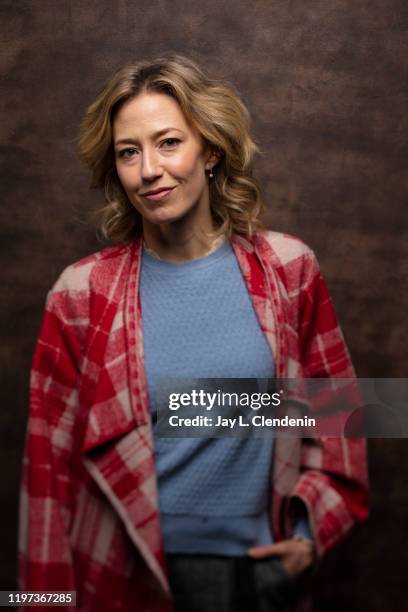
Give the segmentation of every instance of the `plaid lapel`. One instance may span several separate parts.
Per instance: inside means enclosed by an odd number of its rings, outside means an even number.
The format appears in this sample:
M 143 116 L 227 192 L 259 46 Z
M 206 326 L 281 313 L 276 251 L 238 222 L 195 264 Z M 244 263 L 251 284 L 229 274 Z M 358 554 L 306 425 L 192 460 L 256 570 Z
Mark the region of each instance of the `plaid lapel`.
M 132 245 L 124 248 L 122 257 L 111 264 L 106 261 L 99 268 L 97 263 L 92 276 L 90 327 L 91 331 L 89 339 L 82 386 L 80 393 L 82 400 L 89 408 L 83 445 L 84 463 L 89 473 L 111 503 L 122 520 L 129 536 L 159 581 L 165 591 L 169 590 L 164 570 L 164 558 L 162 549 L 154 459 L 154 450 L 148 403 L 147 388 L 143 363 L 143 349 L 140 304 L 137 291 L 140 270 L 141 244 L 139 239 Z
M 262 330 L 267 338 L 275 359 L 275 370 L 277 378 L 284 378 L 295 375 L 288 372 L 293 369 L 287 354 L 287 337 L 286 333 L 287 317 L 285 296 L 287 301 L 286 290 L 277 273 L 278 268 L 282 265 L 274 250 L 260 232 L 250 241 L 242 237 L 234 237 L 232 244 L 256 312 Z M 282 515 L 281 500 L 291 492 L 299 475 L 301 439 L 293 437 L 285 438 L 279 437 L 275 440 L 274 447 L 273 470 L 271 487 L 273 495 L 272 512 L 272 522 L 275 534 L 282 535 L 282 528 L 281 519 Z M 296 399 L 305 401 L 304 396 L 296 394 Z M 289 523 L 283 528 L 287 533 Z M 289 517 L 290 513 L 282 513 Z

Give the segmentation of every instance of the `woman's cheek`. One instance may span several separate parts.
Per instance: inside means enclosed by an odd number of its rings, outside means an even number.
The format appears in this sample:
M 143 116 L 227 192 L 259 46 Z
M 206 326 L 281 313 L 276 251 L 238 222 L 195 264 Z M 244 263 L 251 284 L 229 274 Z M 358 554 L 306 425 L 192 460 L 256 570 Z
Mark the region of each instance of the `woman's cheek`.
M 124 189 L 128 195 L 135 190 L 137 186 L 131 172 L 129 172 L 129 169 L 117 169 L 118 177 Z
M 126 173 L 123 168 L 119 166 L 119 167 L 117 166 L 116 168 L 119 180 L 124 188 L 127 184 L 126 177 Z
M 116 172 L 120 182 L 123 188 L 126 189 L 125 184 L 124 178 L 123 177 L 123 173 L 118 165 L 116 165 Z

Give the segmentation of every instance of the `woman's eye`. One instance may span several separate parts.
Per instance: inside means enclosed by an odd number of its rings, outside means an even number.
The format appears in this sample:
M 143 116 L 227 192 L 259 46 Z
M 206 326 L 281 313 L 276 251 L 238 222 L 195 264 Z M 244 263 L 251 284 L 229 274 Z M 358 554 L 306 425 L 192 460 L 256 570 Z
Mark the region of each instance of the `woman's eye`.
M 133 148 L 127 148 L 119 151 L 119 157 L 122 158 L 129 158 L 133 156 L 133 155 L 137 153 L 137 149 Z
M 166 138 L 162 143 L 162 145 L 168 147 L 172 147 L 170 148 L 177 146 L 177 144 L 181 142 L 178 138 Z

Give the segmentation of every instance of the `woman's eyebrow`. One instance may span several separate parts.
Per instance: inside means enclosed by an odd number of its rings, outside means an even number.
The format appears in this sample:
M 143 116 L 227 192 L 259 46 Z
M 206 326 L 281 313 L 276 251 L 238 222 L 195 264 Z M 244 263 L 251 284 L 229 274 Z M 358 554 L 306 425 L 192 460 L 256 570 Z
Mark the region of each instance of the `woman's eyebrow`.
M 151 136 L 154 139 L 159 137 L 170 131 L 177 131 L 181 133 L 184 133 L 180 129 L 173 127 L 167 127 L 153 133 Z M 132 138 L 128 137 L 130 138 L 123 138 L 119 140 L 115 141 L 115 145 L 130 143 L 133 144 L 138 144 L 138 143 L 137 139 Z

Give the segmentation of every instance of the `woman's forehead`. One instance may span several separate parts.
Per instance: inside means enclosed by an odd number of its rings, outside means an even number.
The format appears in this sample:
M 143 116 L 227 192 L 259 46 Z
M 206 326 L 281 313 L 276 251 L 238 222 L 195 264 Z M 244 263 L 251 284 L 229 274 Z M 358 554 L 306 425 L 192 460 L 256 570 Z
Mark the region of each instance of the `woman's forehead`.
M 177 101 L 167 94 L 155 92 L 145 92 L 125 102 L 116 114 L 113 125 L 115 136 L 124 131 L 131 129 L 134 131 L 138 131 L 145 135 L 171 128 L 187 131 L 191 129 Z

